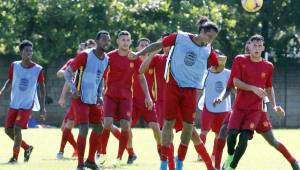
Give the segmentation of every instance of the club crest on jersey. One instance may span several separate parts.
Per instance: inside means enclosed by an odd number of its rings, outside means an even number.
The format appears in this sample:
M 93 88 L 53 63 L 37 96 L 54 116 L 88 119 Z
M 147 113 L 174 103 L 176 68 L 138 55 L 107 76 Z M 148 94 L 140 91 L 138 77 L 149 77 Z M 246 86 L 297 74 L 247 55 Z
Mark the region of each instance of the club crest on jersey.
M 218 93 L 220 93 L 224 90 L 224 86 L 222 81 L 217 81 L 215 84 L 215 91 Z
M 134 63 L 132 62 L 130 62 L 130 68 L 133 68 L 134 67 Z
M 21 91 L 26 91 L 28 87 L 29 81 L 28 79 L 24 78 L 23 77 L 20 81 L 19 88 Z
M 250 123 L 250 129 L 254 129 L 255 128 L 255 124 L 254 123 Z
M 269 124 L 266 120 L 264 123 L 263 121 L 263 126 L 266 127 L 270 126 L 269 125 Z
M 261 78 L 264 79 L 266 78 L 266 73 L 264 72 L 261 73 Z
M 184 61 L 185 65 L 189 66 L 193 66 L 194 65 L 196 61 L 196 56 L 197 56 L 193 51 L 189 51 L 187 52 L 186 53 L 186 54 L 184 58 Z
M 148 73 L 151 75 L 152 73 L 153 75 L 153 69 L 149 69 Z

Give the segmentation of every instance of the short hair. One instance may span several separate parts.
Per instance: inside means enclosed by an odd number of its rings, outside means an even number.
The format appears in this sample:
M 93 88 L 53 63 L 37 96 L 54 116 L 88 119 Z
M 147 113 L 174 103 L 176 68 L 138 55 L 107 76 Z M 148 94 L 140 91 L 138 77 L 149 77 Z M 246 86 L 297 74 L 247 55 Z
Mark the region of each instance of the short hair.
M 89 39 L 85 42 L 85 46 L 93 45 L 97 45 L 96 44 L 95 40 L 91 39 Z
M 104 30 L 102 30 L 98 32 L 96 36 L 96 40 L 99 40 L 102 34 L 109 35 L 109 32 Z
M 19 45 L 19 50 L 22 51 L 26 46 L 30 46 L 33 47 L 33 43 L 31 41 L 27 40 L 23 40 Z
M 170 34 L 171 33 L 167 32 L 163 34 L 162 37 L 163 38 L 170 35 Z
M 142 38 L 140 38 L 137 43 L 139 46 L 140 42 L 145 41 L 149 43 L 151 42 L 148 38 L 144 37 Z
M 130 32 L 129 32 L 125 30 L 121 31 L 118 33 L 118 38 L 120 38 L 120 36 L 124 35 L 131 36 Z
M 256 34 L 252 36 L 251 36 L 249 40 L 250 42 L 257 41 L 263 41 L 264 43 L 264 37 L 262 35 Z
M 197 23 L 198 25 L 198 32 L 200 33 L 203 28 L 204 32 L 208 32 L 212 30 L 217 33 L 219 32 L 219 28 L 218 28 L 217 24 L 209 20 L 210 19 L 206 16 L 200 16 L 200 17 Z

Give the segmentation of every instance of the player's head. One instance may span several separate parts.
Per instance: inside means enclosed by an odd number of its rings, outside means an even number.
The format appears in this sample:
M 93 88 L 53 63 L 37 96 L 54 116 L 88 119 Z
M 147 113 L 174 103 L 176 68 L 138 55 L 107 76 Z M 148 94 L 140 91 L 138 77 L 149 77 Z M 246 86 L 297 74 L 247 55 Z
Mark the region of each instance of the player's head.
M 171 47 L 163 47 L 163 50 L 164 54 L 168 55 L 169 52 Z M 163 38 L 170 35 L 170 33 L 165 33 L 162 35 L 162 39 Z
M 227 56 L 219 50 L 217 49 L 214 51 L 217 53 L 218 65 L 222 67 L 225 67 L 227 60 Z
M 140 38 L 137 43 L 137 50 L 139 51 L 143 49 L 149 45 L 150 44 L 150 40 L 148 38 L 142 37 L 144 38 Z
M 95 48 L 97 46 L 96 41 L 92 39 L 88 39 L 85 43 L 86 47 L 86 49 L 93 48 Z
M 118 35 L 117 41 L 118 47 L 121 50 L 128 51 L 132 42 L 131 38 L 131 34 L 127 31 L 120 31 Z
M 248 47 L 249 47 L 249 54 L 253 57 L 257 58 L 261 57 L 262 52 L 265 50 L 264 44 L 264 40 L 263 36 L 256 34 L 249 38 L 250 43 Z
M 99 31 L 97 34 L 95 39 L 96 43 L 96 47 L 97 49 L 101 49 L 103 51 L 107 50 L 110 44 L 111 40 L 111 38 L 109 32 L 105 31 Z
M 250 52 L 249 47 L 250 43 L 250 39 L 249 41 L 248 39 L 245 45 L 244 53 L 247 54 L 251 53 Z
M 201 16 L 199 20 L 198 21 L 198 32 L 199 34 L 202 38 L 205 43 L 211 43 L 216 37 L 219 31 L 219 29 L 217 25 L 213 22 L 208 19 L 209 18 L 205 16 Z
M 86 43 L 85 42 L 81 42 L 78 46 L 78 52 L 82 51 L 86 49 Z
M 33 45 L 31 41 L 27 40 L 23 40 L 19 45 L 20 54 L 22 58 L 22 59 L 26 60 L 30 60 L 32 58 L 33 50 Z

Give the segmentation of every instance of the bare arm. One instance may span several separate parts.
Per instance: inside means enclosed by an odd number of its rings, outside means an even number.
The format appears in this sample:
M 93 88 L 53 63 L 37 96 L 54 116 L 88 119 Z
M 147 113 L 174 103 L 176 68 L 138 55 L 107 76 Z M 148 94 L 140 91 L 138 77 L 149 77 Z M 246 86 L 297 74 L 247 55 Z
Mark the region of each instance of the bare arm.
M 235 89 L 230 88 L 226 88 L 226 91 L 221 93 L 220 96 L 218 96 L 215 100 L 214 98 L 213 105 L 213 106 L 217 106 L 215 105 L 219 104 L 224 100 L 233 92 L 234 94 L 235 90 Z
M 144 75 L 145 74 L 139 74 L 139 78 L 140 84 L 145 96 L 145 101 L 146 107 L 150 110 L 152 109 L 153 105 L 152 99 L 151 99 L 148 87 L 148 84 Z
M 4 93 L 8 88 L 12 88 L 11 87 L 12 82 L 9 78 L 5 83 L 1 90 L 0 91 L 0 97 L 3 93 L 4 95 Z
M 141 74 L 144 74 L 149 68 L 149 66 L 152 60 L 157 52 L 158 51 L 153 51 L 155 52 L 148 54 L 150 55 L 146 57 L 141 65 L 139 69 L 139 73 Z
M 58 102 L 61 107 L 65 107 L 66 105 L 66 98 L 65 100 L 66 96 L 66 95 L 70 89 L 70 88 L 67 82 L 65 82 L 63 88 Z
M 46 114 L 45 104 L 46 96 L 46 90 L 45 83 L 41 83 L 39 84 L 40 86 L 40 93 L 41 105 L 40 116 L 42 120 L 45 120 Z
M 264 89 L 251 85 L 248 84 L 242 81 L 237 78 L 233 78 L 233 80 L 234 86 L 238 88 L 239 89 L 241 89 L 247 91 L 251 91 L 261 98 L 264 98 L 262 97 L 266 96 L 266 91 L 265 93 Z
M 266 88 L 266 92 L 272 106 L 274 111 L 280 116 L 283 117 L 285 116 L 285 112 L 283 108 L 280 106 L 278 106 L 276 102 L 274 88 L 272 87 L 268 88 Z
M 146 53 L 150 53 L 158 50 L 162 48 L 163 46 L 162 41 L 157 41 L 159 42 L 155 42 L 149 45 L 142 50 L 136 53 L 136 56 L 142 56 L 146 54 Z
M 67 68 L 64 74 L 64 76 L 65 80 L 70 88 L 72 93 L 72 97 L 76 99 L 77 98 L 81 95 L 78 94 L 80 94 L 77 88 L 76 89 L 76 85 L 73 83 L 72 78 L 74 74 L 74 72 L 70 66 L 68 67 Z

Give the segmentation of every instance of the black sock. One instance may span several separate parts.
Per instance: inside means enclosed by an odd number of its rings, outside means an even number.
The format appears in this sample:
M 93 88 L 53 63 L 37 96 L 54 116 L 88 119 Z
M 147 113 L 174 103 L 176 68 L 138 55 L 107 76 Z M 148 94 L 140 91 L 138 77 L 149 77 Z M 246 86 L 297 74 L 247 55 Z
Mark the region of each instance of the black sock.
M 231 129 L 228 134 L 227 141 L 228 154 L 231 155 L 233 155 L 235 151 L 235 148 L 237 136 L 239 132 L 237 132 L 239 131 L 235 129 Z

